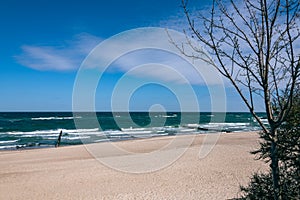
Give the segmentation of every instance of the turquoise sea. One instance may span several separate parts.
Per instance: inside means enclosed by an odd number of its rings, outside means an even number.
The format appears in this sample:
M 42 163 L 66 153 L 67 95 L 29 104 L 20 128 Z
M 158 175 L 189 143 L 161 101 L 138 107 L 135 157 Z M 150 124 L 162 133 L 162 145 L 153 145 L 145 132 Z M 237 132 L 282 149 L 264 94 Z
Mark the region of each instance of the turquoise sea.
M 236 132 L 260 130 L 259 126 L 249 113 L 183 113 L 177 112 L 159 113 L 137 112 L 126 113 L 124 112 L 117 113 L 103 112 L 94 113 L 50 112 L 2 112 L 0 115 L 0 149 L 20 149 L 52 147 L 55 145 L 60 131 L 62 131 L 61 145 L 75 145 L 85 143 L 89 143 L 124 140 L 139 138 L 144 138 L 184 134 L 200 134 L 207 133 L 212 134 L 218 132 Z M 259 117 L 264 119 L 265 113 L 259 113 Z M 98 123 L 89 123 L 93 121 Z

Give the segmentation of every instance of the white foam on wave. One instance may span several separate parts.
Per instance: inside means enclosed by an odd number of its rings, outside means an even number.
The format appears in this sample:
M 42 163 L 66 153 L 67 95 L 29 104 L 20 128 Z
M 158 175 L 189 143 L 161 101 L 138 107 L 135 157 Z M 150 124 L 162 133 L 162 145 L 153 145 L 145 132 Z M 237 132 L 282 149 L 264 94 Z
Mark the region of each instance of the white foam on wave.
M 249 123 L 240 122 L 234 123 L 229 122 L 225 122 L 223 123 L 209 123 L 209 125 L 211 125 L 215 126 L 213 125 L 218 126 L 247 126 L 251 124 Z
M 250 126 L 250 123 L 245 123 L 241 122 L 235 123 L 229 123 L 223 122 L 225 123 L 210 123 L 198 125 L 198 127 L 209 128 L 214 128 L 227 127 L 242 128 L 249 126 Z
M 160 117 L 167 118 L 172 118 L 177 117 L 177 114 L 172 114 L 174 115 L 160 115 Z
M 106 135 L 111 135 L 109 136 L 114 135 L 124 135 L 124 132 L 120 131 L 108 130 L 109 131 L 104 131 L 105 136 Z
M 142 131 L 147 129 L 145 128 L 135 128 L 131 127 L 129 128 L 121 128 L 122 131 Z
M 64 133 L 69 133 L 67 134 L 78 133 L 84 133 L 95 132 L 99 132 L 99 128 L 94 128 L 90 129 L 59 129 Z
M 7 145 L 5 146 L 0 146 L 0 149 L 9 149 L 16 148 L 18 146 L 16 145 Z
M 201 125 L 198 124 L 185 124 L 187 125 L 183 125 L 183 127 L 192 128 L 196 129 L 197 128 Z
M 268 119 L 266 118 L 260 118 L 261 122 L 264 124 L 268 124 Z M 254 118 L 253 117 L 253 122 L 257 122 L 258 121 Z
M 198 132 L 207 131 L 216 131 L 227 130 L 235 132 L 240 131 L 245 131 L 258 130 L 261 128 L 254 125 L 248 122 L 209 122 L 211 123 L 197 124 L 188 124 L 182 125 L 182 129 L 183 128 L 187 129 L 187 130 L 187 134 L 189 132 L 188 129 L 194 131 L 197 130 Z M 181 133 L 186 131 L 186 130 L 178 130 L 178 134 L 180 131 Z
M 173 118 L 177 117 L 177 114 L 172 114 L 174 115 L 156 115 L 153 117 L 158 118 L 158 117 L 165 118 Z
M 18 147 L 19 148 L 26 147 L 26 145 L 8 145 L 4 146 L 0 146 L 0 149 L 16 149 Z
M 68 137 L 65 139 L 70 140 L 77 140 L 84 139 L 88 139 L 91 137 L 87 136 L 76 136 L 74 137 Z
M 156 127 L 138 128 L 124 128 L 120 129 L 123 131 L 120 133 L 132 135 L 137 134 L 156 134 L 160 133 L 163 134 L 171 132 L 175 133 L 184 132 L 191 132 L 196 131 L 192 129 L 195 129 L 199 127 L 199 124 L 188 124 L 188 125 L 177 127 L 168 126 L 160 127 Z
M 96 140 L 93 142 L 106 142 L 111 140 L 107 138 L 103 139 Z
M 78 117 L 45 117 L 31 118 L 31 120 L 64 120 L 79 119 L 83 117 L 80 116 L 76 116 Z
M 194 130 L 193 129 L 181 128 L 177 131 L 180 132 L 185 132 L 183 133 L 190 132 L 194 132 Z
M 0 145 L 1 144 L 13 143 L 19 141 L 19 139 L 15 140 L 10 140 L 4 141 L 0 141 Z
M 92 129 L 65 129 L 47 130 L 39 130 L 28 132 L 8 132 L 5 134 L 14 135 L 30 135 L 34 136 L 43 135 L 56 134 L 56 135 L 60 133 L 61 130 L 63 133 L 74 134 L 85 133 L 96 132 L 100 130 L 98 128 L 94 128 Z
M 26 132 L 8 132 L 5 134 L 14 135 L 18 135 L 22 136 L 29 135 L 35 136 L 36 135 L 41 135 L 53 133 L 54 134 L 59 134 L 59 131 L 57 130 L 36 130 L 38 131 Z
M 145 130 L 143 131 L 130 131 L 122 132 L 122 134 L 134 135 L 138 135 L 143 134 L 143 135 L 153 133 L 153 131 L 149 130 Z

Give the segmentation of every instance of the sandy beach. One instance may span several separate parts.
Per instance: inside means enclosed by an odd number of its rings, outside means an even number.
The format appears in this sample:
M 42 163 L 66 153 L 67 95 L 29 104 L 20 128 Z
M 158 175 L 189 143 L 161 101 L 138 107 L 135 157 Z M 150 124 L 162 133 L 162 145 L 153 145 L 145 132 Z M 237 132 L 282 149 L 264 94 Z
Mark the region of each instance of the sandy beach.
M 96 159 L 90 150 L 100 144 L 88 144 L 88 149 L 83 145 L 44 149 L 5 151 L 0 151 L 0 199 L 227 199 L 237 197 L 239 193 L 239 185 L 247 183 L 253 172 L 265 170 L 267 166 L 264 162 L 255 160 L 249 152 L 257 148 L 259 139 L 257 133 L 251 132 L 247 133 L 222 133 L 213 149 L 205 158 L 199 159 L 199 151 L 206 135 L 197 135 L 185 153 L 170 165 L 154 172 L 142 173 L 128 173 L 119 171 L 108 166 Z M 168 144 L 175 137 L 162 137 L 158 138 L 125 141 L 113 143 L 118 147 L 137 154 L 152 152 Z M 101 156 L 115 161 L 127 155 L 117 154 L 106 152 Z M 139 165 L 159 162 L 154 159 L 144 163 L 126 162 L 127 169 L 133 169 Z M 178 143 L 159 152 L 167 151 L 170 155 L 181 149 L 182 145 Z M 195 136 L 178 136 L 184 139 Z

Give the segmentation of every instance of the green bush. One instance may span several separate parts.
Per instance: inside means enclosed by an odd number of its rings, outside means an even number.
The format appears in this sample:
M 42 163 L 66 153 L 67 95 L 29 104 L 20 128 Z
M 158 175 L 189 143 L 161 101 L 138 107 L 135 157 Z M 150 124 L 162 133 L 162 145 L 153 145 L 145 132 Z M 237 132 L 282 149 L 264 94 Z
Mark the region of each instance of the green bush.
M 300 200 L 300 91 L 295 96 L 293 106 L 287 119 L 285 123 L 278 129 L 277 136 L 277 140 L 279 164 L 279 174 L 280 178 L 279 185 L 279 194 L 282 200 L 286 200 L 295 199 Z M 241 186 L 242 195 L 239 199 L 273 199 L 274 190 L 272 184 L 272 172 L 267 172 L 269 173 L 254 174 L 250 181 L 249 186 Z M 260 149 L 251 153 L 258 154 L 260 159 L 264 159 L 267 163 L 271 161 L 267 159 L 270 158 L 270 140 L 265 134 L 261 133 L 261 137 L 263 140 Z

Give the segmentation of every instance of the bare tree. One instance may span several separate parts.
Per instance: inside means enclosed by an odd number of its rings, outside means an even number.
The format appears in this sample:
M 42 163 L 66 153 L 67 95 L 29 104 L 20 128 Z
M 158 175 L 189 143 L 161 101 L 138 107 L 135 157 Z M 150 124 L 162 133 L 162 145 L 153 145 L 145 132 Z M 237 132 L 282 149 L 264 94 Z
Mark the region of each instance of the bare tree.
M 199 41 L 207 49 L 212 57 L 204 56 L 202 50 L 196 47 L 187 39 L 188 43 L 195 51 L 191 54 L 187 53 L 183 47 L 174 43 L 181 52 L 187 56 L 197 59 L 201 59 L 212 65 L 225 77 L 230 81 L 252 114 L 263 130 L 264 137 L 271 142 L 270 155 L 274 195 L 274 199 L 281 199 L 281 195 L 279 189 L 279 171 L 278 148 L 277 144 L 278 136 L 278 129 L 286 119 L 290 111 L 292 104 L 296 85 L 299 84 L 300 64 L 300 43 L 299 39 L 300 35 L 300 0 L 250 0 L 236 1 L 232 0 L 226 1 L 218 0 L 214 0 L 210 12 L 202 13 L 193 11 L 189 11 L 186 0 L 182 0 L 182 5 L 187 18 L 190 32 L 186 32 Z M 259 95 L 266 112 L 268 123 L 267 125 L 257 116 L 255 105 L 258 98 L 254 98 L 255 95 Z M 281 99 L 284 95 L 285 99 Z

